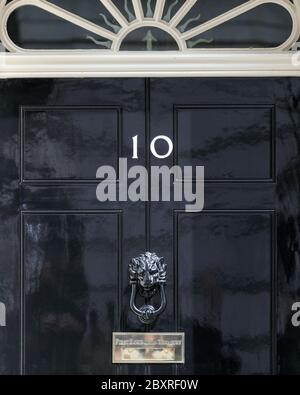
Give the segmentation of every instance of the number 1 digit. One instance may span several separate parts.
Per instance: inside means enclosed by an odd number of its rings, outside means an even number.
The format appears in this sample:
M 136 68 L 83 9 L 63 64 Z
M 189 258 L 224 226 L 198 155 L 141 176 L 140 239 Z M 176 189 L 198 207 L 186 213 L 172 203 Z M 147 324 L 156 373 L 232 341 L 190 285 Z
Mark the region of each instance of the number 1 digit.
M 132 138 L 133 142 L 133 154 L 132 159 L 138 159 L 138 135 L 137 135 Z

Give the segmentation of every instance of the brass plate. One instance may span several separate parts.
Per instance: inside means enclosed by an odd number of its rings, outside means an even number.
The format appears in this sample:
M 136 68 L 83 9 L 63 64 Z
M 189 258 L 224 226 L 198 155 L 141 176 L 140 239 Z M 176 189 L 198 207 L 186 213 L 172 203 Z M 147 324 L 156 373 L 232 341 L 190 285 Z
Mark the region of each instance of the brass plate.
M 184 363 L 184 350 L 185 342 L 184 333 L 172 332 L 174 333 L 150 333 L 152 332 L 144 333 L 122 332 L 118 333 L 114 332 L 113 335 L 112 359 L 113 363 L 124 364 L 142 364 L 149 363 L 153 364 L 170 363 Z

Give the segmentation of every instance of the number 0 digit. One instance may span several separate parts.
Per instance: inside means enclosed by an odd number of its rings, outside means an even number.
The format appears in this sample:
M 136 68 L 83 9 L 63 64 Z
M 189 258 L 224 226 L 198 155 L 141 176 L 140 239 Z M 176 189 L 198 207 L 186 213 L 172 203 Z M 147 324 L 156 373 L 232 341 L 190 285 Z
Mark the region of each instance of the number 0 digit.
M 158 136 L 152 140 L 150 148 L 153 155 L 154 156 L 159 159 L 164 159 L 168 157 L 172 154 L 173 150 L 173 144 L 172 140 L 168 137 L 163 135 L 159 135 L 161 136 Z M 163 140 L 167 142 L 168 146 L 168 152 L 164 155 L 160 155 L 157 153 L 155 145 L 158 140 Z

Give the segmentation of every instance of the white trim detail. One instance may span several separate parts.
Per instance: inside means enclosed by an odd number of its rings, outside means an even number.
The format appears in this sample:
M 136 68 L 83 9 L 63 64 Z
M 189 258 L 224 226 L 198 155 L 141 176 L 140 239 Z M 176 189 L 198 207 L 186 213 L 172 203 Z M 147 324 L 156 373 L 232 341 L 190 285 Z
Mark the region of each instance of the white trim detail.
M 144 18 L 142 5 L 140 0 L 132 0 L 133 5 L 135 14 L 137 20 L 142 22 Z M 101 2 L 103 1 L 101 0 L 100 0 Z
M 156 21 L 161 19 L 163 15 L 163 11 L 165 6 L 165 0 L 159 0 L 161 1 L 157 1 L 157 2 L 154 14 L 154 20 L 156 20 Z
M 299 53 L 285 52 L 254 53 L 249 51 L 231 53 L 221 52 L 199 53 L 194 52 L 190 53 L 169 52 L 165 53 L 158 52 L 146 53 L 121 52 L 117 54 L 93 52 L 83 54 L 79 52 L 64 54 L 35 53 L 27 54 L 0 54 L 0 78 L 58 78 L 62 77 L 71 78 L 104 77 L 198 77 L 237 77 L 256 76 L 260 77 L 275 76 L 294 76 L 300 77 L 300 61 L 293 65 L 293 56 L 300 57 Z
M 171 20 L 170 23 L 170 24 L 172 27 L 176 27 L 181 21 L 184 17 L 190 10 L 197 0 L 189 0 L 191 1 L 186 1 L 185 3 L 178 11 Z
M 118 39 L 113 43 L 111 48 L 114 52 L 118 52 L 123 41 L 128 34 L 137 29 L 141 27 L 154 27 L 159 28 L 163 30 L 173 37 L 177 44 L 180 51 L 187 51 L 185 41 L 181 40 L 181 34 L 177 29 L 173 29 L 166 24 L 160 21 L 153 21 L 147 19 L 142 22 L 136 21 L 130 24 L 127 29 L 122 29 L 123 31 L 118 33 Z
M 99 0 L 111 16 L 116 20 L 120 27 L 116 32 L 101 26 L 53 4 L 46 0 L 14 0 L 7 5 L 5 0 L 0 0 L 0 37 L 2 44 L 9 53 L 0 53 L 0 78 L 41 77 L 81 77 L 95 76 L 99 77 L 154 76 L 255 76 L 275 75 L 280 76 L 300 76 L 300 59 L 296 58 L 300 52 L 294 52 L 290 51 L 300 37 L 300 0 L 250 0 L 204 23 L 199 19 L 199 24 L 189 30 L 178 29 L 182 20 L 192 8 L 197 0 L 187 0 L 175 13 L 169 20 L 163 18 L 166 0 L 157 0 L 152 17 L 146 17 L 140 0 L 132 0 L 132 20 L 127 20 L 125 16 L 112 0 Z M 258 48 L 240 49 L 226 48 L 221 50 L 187 47 L 187 40 L 195 39 L 199 35 L 264 4 L 276 4 L 282 7 L 289 13 L 292 23 L 291 33 L 287 40 L 275 48 Z M 34 6 L 59 17 L 96 35 L 95 42 L 99 37 L 109 40 L 112 48 L 99 48 L 95 43 L 95 49 L 77 50 L 30 50 L 18 47 L 9 36 L 7 29 L 8 20 L 12 13 L 19 8 L 29 5 Z M 133 31 L 143 27 L 153 27 L 161 29 L 170 35 L 177 44 L 179 51 L 151 51 L 132 52 L 120 51 L 123 40 Z

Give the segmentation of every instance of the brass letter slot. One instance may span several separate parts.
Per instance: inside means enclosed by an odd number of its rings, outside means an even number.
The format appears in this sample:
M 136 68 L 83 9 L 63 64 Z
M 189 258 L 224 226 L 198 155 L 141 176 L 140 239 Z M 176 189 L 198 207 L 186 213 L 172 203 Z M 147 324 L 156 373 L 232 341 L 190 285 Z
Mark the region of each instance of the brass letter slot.
M 180 363 L 184 363 L 184 333 L 153 333 L 149 332 L 143 333 L 132 333 L 113 333 L 113 354 L 112 359 L 113 363 L 124 364 L 129 364 L 133 363 L 138 364 L 143 364 Z

